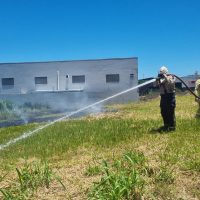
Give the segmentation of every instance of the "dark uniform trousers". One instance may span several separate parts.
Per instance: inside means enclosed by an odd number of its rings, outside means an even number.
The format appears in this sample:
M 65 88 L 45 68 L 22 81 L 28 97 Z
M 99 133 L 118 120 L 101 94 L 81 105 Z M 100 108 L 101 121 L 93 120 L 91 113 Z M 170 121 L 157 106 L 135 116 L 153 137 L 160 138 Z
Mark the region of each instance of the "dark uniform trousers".
M 162 94 L 161 97 L 160 105 L 162 118 L 163 118 L 164 126 L 169 127 L 174 127 L 176 126 L 175 115 L 175 110 L 176 104 L 175 93 L 164 93 L 166 94 Z

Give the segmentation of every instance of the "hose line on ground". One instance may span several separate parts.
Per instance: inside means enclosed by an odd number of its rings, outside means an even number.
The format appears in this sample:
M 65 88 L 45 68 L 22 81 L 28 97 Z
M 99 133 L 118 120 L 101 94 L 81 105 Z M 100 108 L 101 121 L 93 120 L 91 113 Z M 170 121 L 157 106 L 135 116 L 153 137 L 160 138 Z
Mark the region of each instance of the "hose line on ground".
M 196 98 L 200 99 L 200 97 L 195 94 L 187 85 L 181 78 L 173 74 L 169 74 L 173 76 L 174 76 L 182 82 L 187 89 L 187 90 L 191 92 L 191 94 L 195 96 Z

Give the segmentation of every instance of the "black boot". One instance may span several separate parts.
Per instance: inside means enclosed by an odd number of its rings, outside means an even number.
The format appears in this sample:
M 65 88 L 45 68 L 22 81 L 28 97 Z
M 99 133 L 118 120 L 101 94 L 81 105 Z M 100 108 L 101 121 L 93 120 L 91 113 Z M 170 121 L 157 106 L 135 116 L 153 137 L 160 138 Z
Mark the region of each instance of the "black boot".
M 161 127 L 156 130 L 161 133 L 162 132 L 167 132 L 169 127 L 168 125 L 163 125 L 165 126 L 161 126 Z
M 176 129 L 176 127 L 175 126 L 171 126 L 169 127 L 168 128 L 168 132 L 175 131 Z

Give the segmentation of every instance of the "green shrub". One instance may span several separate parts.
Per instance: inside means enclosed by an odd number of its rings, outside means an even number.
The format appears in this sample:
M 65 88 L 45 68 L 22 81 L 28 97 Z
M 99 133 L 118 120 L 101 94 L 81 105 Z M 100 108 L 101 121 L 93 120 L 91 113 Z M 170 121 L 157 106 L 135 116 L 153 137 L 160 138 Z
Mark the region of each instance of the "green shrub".
M 128 199 L 132 200 L 141 198 L 144 184 L 144 181 L 140 173 L 140 172 L 144 166 L 144 157 L 142 154 L 136 153 L 127 153 L 119 160 L 114 160 L 113 164 L 109 164 L 108 162 L 104 161 L 103 162 L 103 167 L 102 165 L 103 172 L 103 176 L 99 182 L 95 183 L 94 184 L 89 194 L 89 198 L 90 200 L 99 199 L 115 200 L 124 199 Z
M 2 100 L 1 102 L 0 100 L 0 111 L 3 112 L 12 110 L 14 105 L 13 104 L 12 102 L 6 100 Z
M 25 102 L 23 105 L 19 106 L 19 109 L 21 109 L 25 111 L 32 110 L 45 110 L 50 109 L 50 106 L 48 104 L 36 103 L 29 102 Z
M 32 196 L 33 196 L 39 187 L 44 186 L 47 188 L 49 188 L 51 182 L 55 179 L 60 182 L 63 187 L 65 188 L 65 187 L 61 181 L 61 179 L 55 175 L 47 162 L 43 164 L 39 162 L 35 162 L 29 164 L 26 162 L 24 166 L 20 169 L 16 167 L 17 176 L 18 174 L 18 179 L 8 188 L 0 189 L 2 193 L 5 200 L 19 200 L 17 199 L 22 200 L 28 199 Z
M 6 120 L 15 118 L 17 116 L 15 112 L 14 111 L 14 104 L 11 102 L 6 100 L 2 100 L 1 102 L 0 100 L 0 120 Z

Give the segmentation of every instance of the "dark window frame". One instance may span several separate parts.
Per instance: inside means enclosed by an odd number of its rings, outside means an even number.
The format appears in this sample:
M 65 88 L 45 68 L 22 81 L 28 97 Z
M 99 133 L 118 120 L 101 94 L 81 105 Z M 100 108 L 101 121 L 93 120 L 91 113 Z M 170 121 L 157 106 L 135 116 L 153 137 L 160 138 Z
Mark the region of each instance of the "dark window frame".
M 44 85 L 48 84 L 47 76 L 39 76 L 41 77 L 36 77 L 34 78 L 35 82 L 35 85 Z
M 85 75 L 72 75 L 72 83 L 75 84 L 81 84 L 85 83 Z
M 13 89 L 14 87 L 14 78 L 2 78 L 1 81 L 2 85 L 2 89 Z
M 106 83 L 119 83 L 120 81 L 120 74 L 106 74 Z
M 130 80 L 133 80 L 135 76 L 133 73 L 131 74 L 130 75 Z

